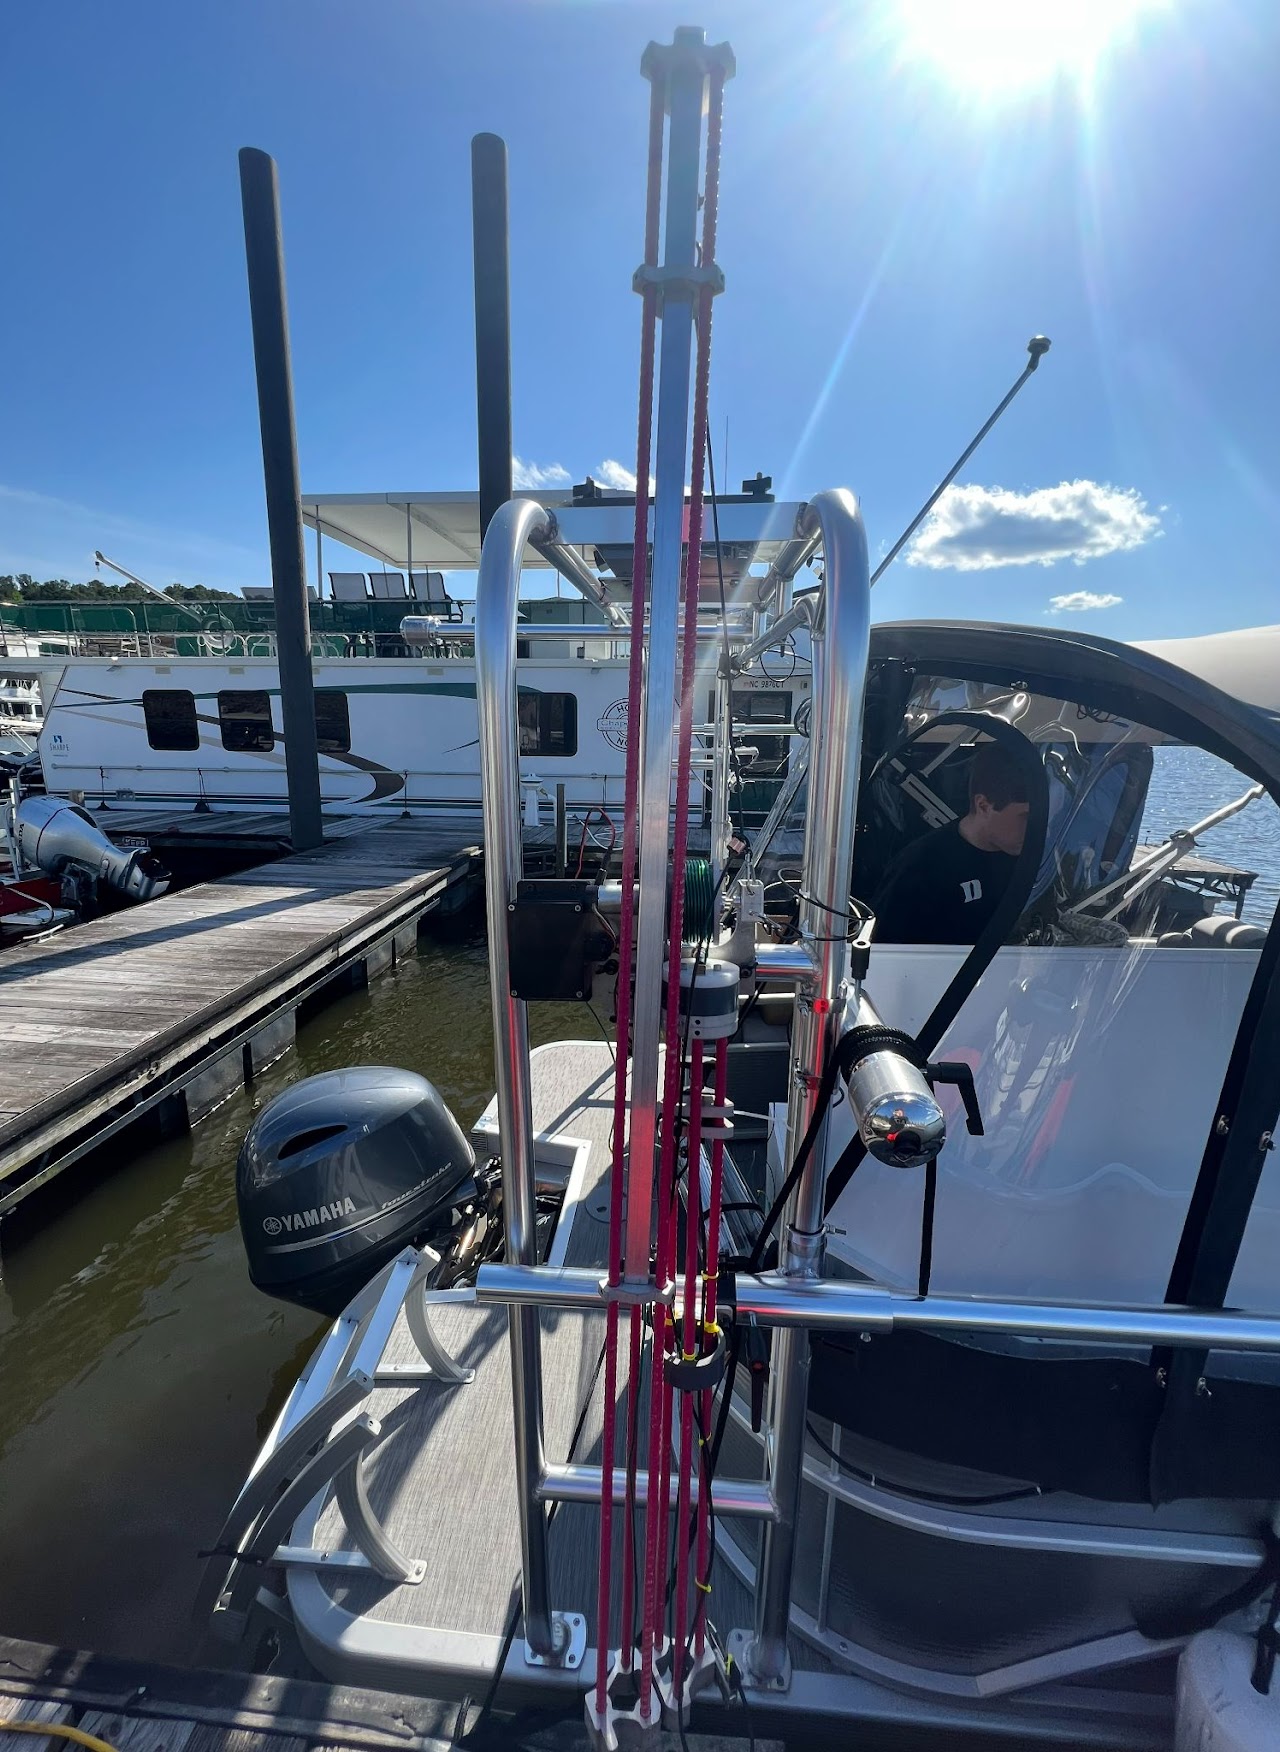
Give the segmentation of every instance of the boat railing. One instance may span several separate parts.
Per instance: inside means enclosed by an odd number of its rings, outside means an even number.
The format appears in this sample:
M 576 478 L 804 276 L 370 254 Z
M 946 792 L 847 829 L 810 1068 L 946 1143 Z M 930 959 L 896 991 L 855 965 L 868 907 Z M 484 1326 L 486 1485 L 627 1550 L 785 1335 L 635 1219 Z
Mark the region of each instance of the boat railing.
M 431 1308 L 474 1299 L 470 1291 L 438 1290 L 430 1287 L 441 1258 L 429 1247 L 406 1249 L 384 1267 L 337 1320 L 289 1398 L 210 1551 L 194 1613 L 231 1642 L 240 1638 L 265 1565 L 278 1564 L 328 1571 L 370 1571 L 393 1583 L 416 1586 L 426 1575 L 425 1561 L 402 1553 L 387 1534 L 370 1503 L 364 1480 L 364 1462 L 382 1439 L 382 1424 L 361 1408 L 377 1387 L 463 1386 L 474 1380 L 474 1372 L 453 1361 L 432 1330 Z M 309 1504 L 322 1506 L 331 1491 L 355 1550 L 329 1542 L 322 1548 L 287 1543 L 288 1536 Z M 402 1311 L 421 1362 L 384 1364 L 384 1356 Z

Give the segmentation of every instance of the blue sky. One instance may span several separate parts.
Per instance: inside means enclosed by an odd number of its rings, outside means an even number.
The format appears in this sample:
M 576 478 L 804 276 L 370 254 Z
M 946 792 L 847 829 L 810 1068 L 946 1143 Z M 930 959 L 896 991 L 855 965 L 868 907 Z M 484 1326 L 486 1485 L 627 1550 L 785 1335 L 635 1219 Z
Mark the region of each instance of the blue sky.
M 51 1 L 7 8 L 0 31 L 0 119 L 7 269 L 0 281 L 5 416 L 0 425 L 0 571 L 88 577 L 95 546 L 152 578 L 236 586 L 268 579 L 235 153 L 243 143 L 266 147 L 280 163 L 304 490 L 325 492 L 464 487 L 475 483 L 468 141 L 482 127 L 505 134 L 511 154 L 516 451 L 531 463 L 581 477 L 608 459 L 633 460 L 639 303 L 628 289 L 641 246 L 646 89 L 637 68 L 645 41 L 693 19 L 735 44 L 739 74 L 727 89 L 720 254 L 729 287 L 716 306 L 712 399 L 718 457 L 728 418 L 731 478 L 763 469 L 790 495 L 844 483 L 860 493 L 873 546 L 886 547 L 1019 370 L 1029 334 L 1049 333 L 1054 349 L 917 550 L 878 587 L 877 614 L 1041 620 L 1054 597 L 1120 598 L 1070 615 L 1073 624 L 1121 637 L 1163 636 L 1280 620 L 1280 327 L 1273 316 L 1280 251 L 1280 8 L 1270 0 L 1153 0 L 1083 85 L 1062 79 L 993 95 L 943 70 L 905 34 L 905 1 L 671 6 L 620 1 L 226 0 L 196 5 Z

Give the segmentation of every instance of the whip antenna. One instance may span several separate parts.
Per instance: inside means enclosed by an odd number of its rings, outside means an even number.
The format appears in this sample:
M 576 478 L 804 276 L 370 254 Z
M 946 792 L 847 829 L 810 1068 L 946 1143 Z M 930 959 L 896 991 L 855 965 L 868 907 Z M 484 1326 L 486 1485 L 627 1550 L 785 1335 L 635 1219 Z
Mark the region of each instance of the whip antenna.
M 1027 343 L 1029 361 L 1007 393 L 955 463 L 872 573 L 870 583 L 874 586 L 999 419 L 1037 368 L 1041 358 L 1050 348 L 1050 339 L 1042 335 L 1036 335 Z

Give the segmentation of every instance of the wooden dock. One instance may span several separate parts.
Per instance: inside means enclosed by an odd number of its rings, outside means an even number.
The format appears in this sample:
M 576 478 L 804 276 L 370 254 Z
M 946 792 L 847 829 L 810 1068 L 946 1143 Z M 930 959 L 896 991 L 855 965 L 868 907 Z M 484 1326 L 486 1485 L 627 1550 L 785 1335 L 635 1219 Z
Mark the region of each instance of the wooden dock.
M 3 1731 L 5 1722 L 46 1723 L 79 1730 L 120 1752 L 312 1752 L 313 1747 L 342 1752 L 453 1752 L 461 1744 L 477 1752 L 592 1752 L 582 1724 L 582 1702 L 575 1696 L 545 1716 L 488 1714 L 481 1700 L 435 1699 L 270 1674 L 165 1667 L 0 1637 L 0 1752 L 76 1752 L 70 1740 Z M 706 1710 L 713 1732 L 653 1731 L 645 1742 L 652 1752 L 784 1752 L 780 1739 L 746 1738 L 740 1708 L 713 1708 Z
M 364 1752 L 449 1752 L 459 1704 L 364 1691 L 299 1679 L 239 1672 L 168 1668 L 0 1637 L 0 1752 L 73 1752 L 67 1738 L 41 1739 L 24 1731 L 4 1732 L 4 1722 L 47 1723 L 73 1727 L 123 1752 L 304 1752 L 313 1747 L 351 1748 Z
M 386 824 L 347 820 L 325 846 L 208 882 L 3 954 L 0 972 L 0 1216 L 41 1183 L 147 1114 L 168 1131 L 192 1123 L 292 1043 L 297 1005 L 326 988 L 347 989 L 415 947 L 418 920 L 479 866 L 480 852 L 463 828 L 401 820 Z

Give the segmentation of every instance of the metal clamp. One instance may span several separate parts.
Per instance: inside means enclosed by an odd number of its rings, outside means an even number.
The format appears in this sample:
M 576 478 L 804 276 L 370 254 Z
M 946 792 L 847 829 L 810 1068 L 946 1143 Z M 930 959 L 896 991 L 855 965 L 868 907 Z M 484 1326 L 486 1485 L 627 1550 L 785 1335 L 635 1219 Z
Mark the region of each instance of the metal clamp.
M 709 289 L 714 297 L 725 290 L 725 278 L 722 270 L 716 262 L 701 265 L 669 267 L 655 264 L 643 264 L 634 271 L 632 284 L 634 291 L 641 294 L 650 290 L 655 291 L 658 310 L 662 310 L 668 296 L 692 299 L 700 290 Z

